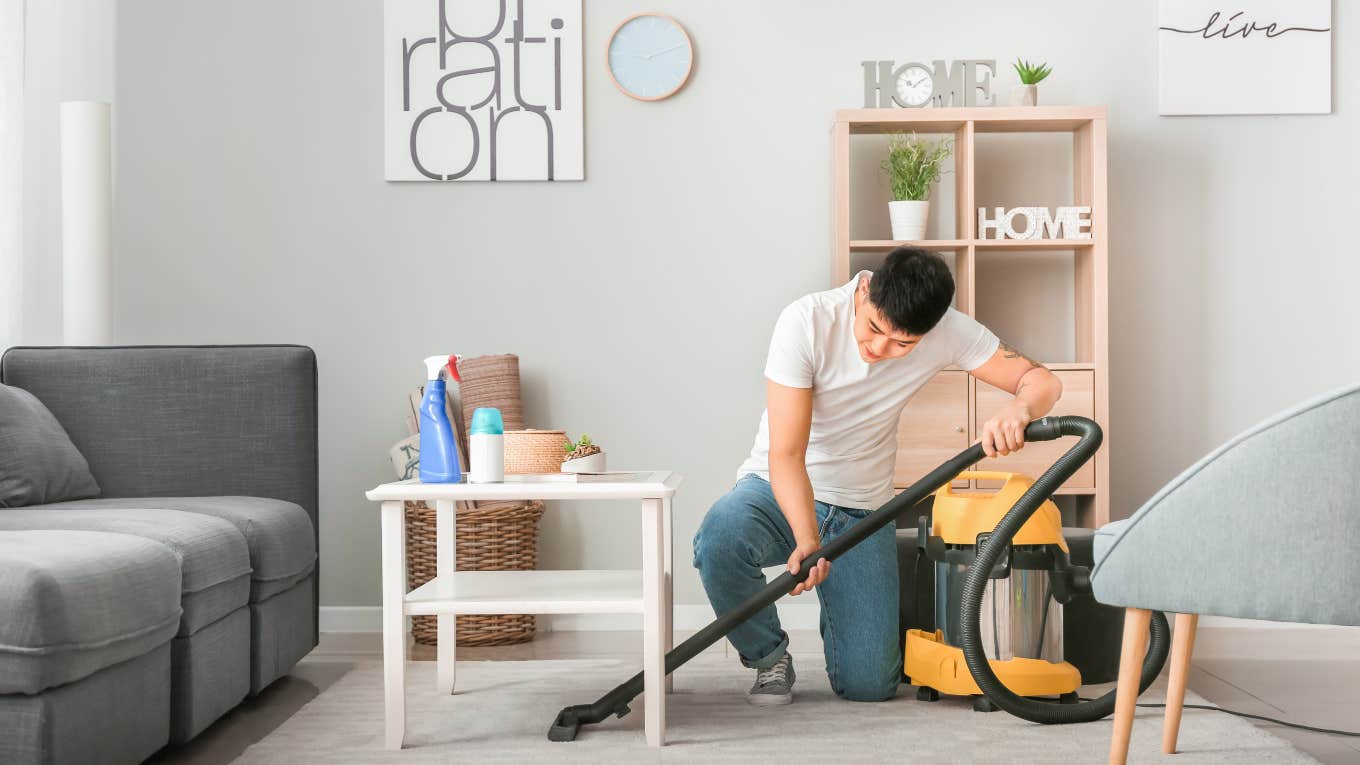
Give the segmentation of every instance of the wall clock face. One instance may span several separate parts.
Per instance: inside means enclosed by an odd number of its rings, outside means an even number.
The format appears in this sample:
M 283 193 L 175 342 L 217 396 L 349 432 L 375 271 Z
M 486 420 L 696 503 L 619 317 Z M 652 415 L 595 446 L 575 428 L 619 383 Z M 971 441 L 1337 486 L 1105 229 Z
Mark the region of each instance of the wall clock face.
M 895 87 L 897 100 L 903 105 L 914 107 L 924 106 L 931 98 L 934 92 L 933 75 L 927 70 L 918 66 L 911 66 L 904 70 L 897 80 Z
M 621 23 L 610 39 L 607 55 L 607 65 L 612 78 L 622 92 L 640 100 L 654 101 L 669 97 L 678 91 L 686 82 L 692 69 L 693 55 L 692 42 L 684 29 L 676 20 L 664 15 L 647 13 L 633 16 Z

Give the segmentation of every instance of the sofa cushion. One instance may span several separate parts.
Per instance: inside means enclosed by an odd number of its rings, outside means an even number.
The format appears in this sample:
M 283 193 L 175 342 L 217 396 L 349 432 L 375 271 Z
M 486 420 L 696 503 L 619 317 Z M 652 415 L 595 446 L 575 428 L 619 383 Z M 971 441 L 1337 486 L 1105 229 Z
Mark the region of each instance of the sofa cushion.
M 0 694 L 33 694 L 89 676 L 99 670 L 145 654 L 171 640 L 180 621 L 180 564 L 174 553 L 164 545 L 138 536 L 81 531 L 32 530 L 0 532 L 0 612 L 6 616 L 0 619 Z
M 58 529 L 115 532 L 141 537 L 159 542 L 169 548 L 180 561 L 182 618 L 178 635 L 189 635 L 248 603 L 250 584 L 249 554 L 245 539 L 231 522 L 204 515 L 170 510 L 100 507 L 95 503 L 88 507 L 60 509 L 44 506 L 0 511 L 0 530 L 41 529 Z
M 197 513 L 221 518 L 234 524 L 247 541 L 252 571 L 250 603 L 259 602 L 283 591 L 307 577 L 315 567 L 317 557 L 314 533 L 310 519 L 305 510 L 294 503 L 275 499 L 236 496 L 232 497 L 180 497 L 100 499 L 69 502 L 52 505 L 53 509 L 91 507 L 122 508 L 153 508 Z
M 85 458 L 74 445 L 65 430 L 43 403 L 30 393 L 20 388 L 0 384 L 0 507 L 19 507 L 96 496 L 101 493 Z

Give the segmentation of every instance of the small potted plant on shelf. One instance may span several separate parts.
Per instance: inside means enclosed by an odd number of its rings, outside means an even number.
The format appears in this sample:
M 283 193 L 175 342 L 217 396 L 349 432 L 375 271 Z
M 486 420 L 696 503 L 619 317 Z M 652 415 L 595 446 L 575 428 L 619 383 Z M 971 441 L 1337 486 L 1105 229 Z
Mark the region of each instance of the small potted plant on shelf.
M 579 442 L 573 443 L 570 439 L 566 440 L 567 453 L 561 466 L 561 471 L 569 473 L 593 473 L 606 472 L 606 461 L 605 454 L 599 446 L 593 443 L 588 435 L 582 434 Z
M 1023 84 L 1012 89 L 1011 104 L 1017 106 L 1037 106 L 1038 101 L 1037 92 L 1037 85 L 1052 72 L 1052 68 L 1045 63 L 1035 66 L 1026 61 L 1017 60 L 1013 65 Z
M 941 178 L 943 162 L 952 155 L 952 139 L 946 137 L 938 141 L 925 140 L 913 134 L 894 134 L 890 136 L 888 157 L 881 165 L 889 174 L 893 200 L 888 203 L 893 240 L 925 240 L 931 186 Z

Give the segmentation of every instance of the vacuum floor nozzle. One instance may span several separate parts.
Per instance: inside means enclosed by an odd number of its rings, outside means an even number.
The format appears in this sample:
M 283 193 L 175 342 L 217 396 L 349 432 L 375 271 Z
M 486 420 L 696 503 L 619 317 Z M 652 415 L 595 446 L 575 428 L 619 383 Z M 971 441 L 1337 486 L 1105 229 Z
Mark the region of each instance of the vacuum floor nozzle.
M 551 725 L 548 734 L 548 740 L 556 742 L 566 742 L 575 740 L 579 731 L 580 722 L 579 717 L 579 712 L 583 708 L 588 710 L 590 705 L 572 705 L 560 711 Z

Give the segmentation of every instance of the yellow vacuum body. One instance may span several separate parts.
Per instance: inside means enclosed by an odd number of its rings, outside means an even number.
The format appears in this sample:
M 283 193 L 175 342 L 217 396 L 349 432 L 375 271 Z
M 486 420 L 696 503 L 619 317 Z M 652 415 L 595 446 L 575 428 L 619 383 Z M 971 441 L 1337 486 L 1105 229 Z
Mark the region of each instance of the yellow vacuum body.
M 1055 599 L 1050 573 L 1055 555 L 1067 553 L 1060 513 L 1051 500 L 1044 502 L 1014 537 L 1009 549 L 991 573 L 983 596 L 979 629 L 990 666 L 1010 691 L 1023 696 L 1056 696 L 1074 703 L 1081 681 L 1078 669 L 1063 660 L 1062 605 Z M 1001 481 L 1003 486 L 993 493 L 956 493 L 948 483 L 935 494 L 930 528 L 923 516 L 918 527 L 918 542 L 934 565 L 936 631 L 907 630 L 903 672 L 919 690 L 918 697 L 934 701 L 941 694 L 978 696 L 982 693 L 968 670 L 961 648 L 961 613 L 963 584 L 978 549 L 1006 513 L 1033 483 L 1032 479 L 1016 473 L 967 471 L 957 478 Z

